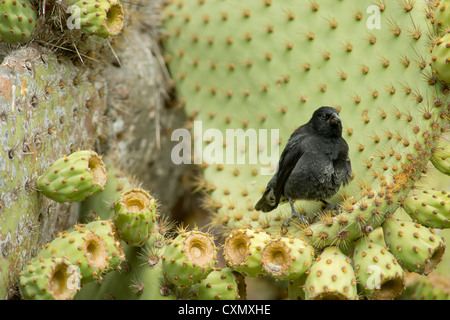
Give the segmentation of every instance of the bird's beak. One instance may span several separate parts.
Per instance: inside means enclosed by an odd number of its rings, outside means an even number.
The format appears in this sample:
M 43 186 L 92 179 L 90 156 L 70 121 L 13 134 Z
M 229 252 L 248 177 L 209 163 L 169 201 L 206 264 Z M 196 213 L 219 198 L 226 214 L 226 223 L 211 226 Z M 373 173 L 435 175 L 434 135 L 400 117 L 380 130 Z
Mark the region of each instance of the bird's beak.
M 340 117 L 336 114 L 333 113 L 331 117 L 331 121 L 330 119 L 331 124 L 332 124 L 336 125 L 341 123 L 341 121 Z

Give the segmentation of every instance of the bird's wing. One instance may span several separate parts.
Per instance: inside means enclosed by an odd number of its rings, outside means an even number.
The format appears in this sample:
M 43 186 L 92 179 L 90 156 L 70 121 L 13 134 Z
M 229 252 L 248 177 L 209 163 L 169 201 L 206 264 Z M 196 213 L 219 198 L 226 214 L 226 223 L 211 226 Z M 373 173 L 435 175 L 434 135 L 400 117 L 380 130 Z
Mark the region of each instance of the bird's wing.
M 281 155 L 277 172 L 277 178 L 275 188 L 275 192 L 276 202 L 278 203 L 280 199 L 284 192 L 284 187 L 286 182 L 299 159 L 300 159 L 304 152 L 302 145 L 302 142 L 307 134 L 299 133 L 296 135 L 291 137 Z

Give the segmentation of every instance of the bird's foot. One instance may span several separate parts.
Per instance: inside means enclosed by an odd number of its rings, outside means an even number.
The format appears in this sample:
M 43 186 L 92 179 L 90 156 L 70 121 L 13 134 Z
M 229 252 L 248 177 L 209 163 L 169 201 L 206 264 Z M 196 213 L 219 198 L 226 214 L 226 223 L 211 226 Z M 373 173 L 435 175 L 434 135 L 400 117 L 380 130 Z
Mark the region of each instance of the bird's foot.
M 332 212 L 333 215 L 338 215 L 341 207 L 339 205 L 331 204 L 323 200 L 320 201 L 324 204 L 323 205 L 322 208 L 325 213 L 327 211 Z
M 295 218 L 299 219 L 298 220 L 299 225 L 304 226 L 306 227 L 310 225 L 311 222 L 309 218 L 295 211 L 292 212 L 292 217 L 288 219 L 282 224 L 281 229 L 281 234 L 284 235 L 288 232 L 288 228 L 290 224 L 293 220 Z

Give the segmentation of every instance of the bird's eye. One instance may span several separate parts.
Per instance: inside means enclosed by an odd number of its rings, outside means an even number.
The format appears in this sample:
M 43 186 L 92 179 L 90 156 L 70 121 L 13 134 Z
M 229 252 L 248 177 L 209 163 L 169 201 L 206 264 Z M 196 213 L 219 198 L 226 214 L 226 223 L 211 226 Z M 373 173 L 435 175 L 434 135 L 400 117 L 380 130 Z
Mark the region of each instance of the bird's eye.
M 322 115 L 321 113 L 321 118 L 323 119 L 327 119 L 327 115 L 323 113 Z

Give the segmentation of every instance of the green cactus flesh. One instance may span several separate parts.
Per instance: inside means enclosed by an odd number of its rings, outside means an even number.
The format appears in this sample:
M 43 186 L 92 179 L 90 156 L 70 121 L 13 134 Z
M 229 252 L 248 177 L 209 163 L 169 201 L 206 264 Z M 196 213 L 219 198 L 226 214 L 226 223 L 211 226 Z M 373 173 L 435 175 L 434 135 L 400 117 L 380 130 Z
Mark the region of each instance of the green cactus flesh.
M 220 268 L 211 272 L 205 279 L 200 281 L 200 284 L 194 285 L 193 289 L 195 298 L 199 300 L 238 300 L 245 299 L 246 295 L 245 290 L 245 285 L 243 282 L 243 276 L 229 268 L 220 269 Z
M 263 162 L 278 143 L 281 150 L 293 130 L 308 121 L 313 111 L 322 105 L 330 105 L 338 110 L 344 126 L 343 135 L 349 145 L 353 170 L 352 181 L 328 201 L 342 206 L 339 215 L 323 214 L 318 203 L 297 200 L 295 207 L 298 212 L 317 216 L 316 222 L 308 227 L 291 226 L 288 232 L 299 236 L 320 249 L 330 245 L 345 246 L 351 241 L 371 232 L 383 223 L 387 213 L 393 214 L 424 171 L 447 124 L 448 110 L 443 86 L 433 71 L 430 45 L 434 36 L 427 31 L 432 29 L 425 13 L 431 10 L 425 2 L 394 1 L 389 3 L 366 1 L 253 1 L 249 2 L 212 0 L 195 2 L 171 1 L 164 11 L 166 61 L 172 74 L 180 101 L 193 123 L 193 139 L 204 139 L 202 159 L 194 153 L 194 161 L 203 161 L 204 182 L 201 186 L 207 194 L 206 204 L 213 212 L 212 224 L 228 234 L 234 229 L 259 228 L 271 234 L 278 234 L 282 223 L 291 216 L 289 205 L 285 204 L 268 213 L 256 211 L 253 206 L 262 195 L 270 177 L 259 173 L 271 166 Z M 223 140 L 228 129 L 243 130 L 250 143 L 237 145 L 233 136 Z M 256 132 L 256 138 L 249 129 L 278 129 L 280 141 Z M 225 159 L 230 147 L 238 155 L 233 159 Z M 223 152 L 217 154 L 217 146 L 223 146 Z
M 173 300 L 177 298 L 178 291 L 176 286 L 164 277 L 162 266 L 162 256 L 166 247 L 166 239 L 162 234 L 155 230 L 142 248 L 125 245 L 124 251 L 126 258 L 126 262 L 122 263 L 121 268 L 105 275 L 101 282 L 92 282 L 85 285 L 76 296 L 75 299 L 88 300 L 110 299 L 127 300 L 131 299 L 136 300 Z
M 168 244 L 162 259 L 162 265 L 164 273 L 168 280 L 177 285 L 182 286 L 189 286 L 194 284 L 207 277 L 217 262 L 217 249 L 211 237 L 207 234 L 199 231 L 194 230 L 187 232 L 182 232 Z
M 399 260 L 402 265 L 409 271 L 427 275 L 434 270 L 439 262 L 440 262 L 445 251 L 444 239 L 436 233 L 434 229 L 430 229 L 412 221 L 404 220 L 399 220 L 392 217 L 386 220 L 383 226 L 383 230 L 385 241 L 391 251 Z
M 110 268 L 109 261 L 113 259 L 113 265 L 118 266 L 117 261 L 117 249 L 116 236 L 112 234 L 106 236 L 108 238 L 105 242 L 105 233 L 97 234 L 96 229 L 90 229 L 91 225 L 76 225 L 74 230 L 62 233 L 50 243 L 47 243 L 39 253 L 39 257 L 46 258 L 59 258 L 64 257 L 80 269 L 82 285 L 100 276 L 102 272 L 107 272 Z
M 152 229 L 157 217 L 156 210 L 157 205 L 155 200 L 147 191 L 140 189 L 134 188 L 122 193 L 120 199 L 116 201 L 114 205 L 115 213 L 113 220 L 118 231 L 119 237 L 129 245 L 136 246 L 142 246 L 147 241 L 151 234 Z
M 450 2 L 447 0 L 443 0 L 438 2 L 438 5 L 436 9 L 433 13 L 433 17 L 432 21 L 439 36 L 440 35 L 444 35 L 450 31 Z
M 19 288 L 23 298 L 29 300 L 71 300 L 79 290 L 80 286 L 80 280 L 81 276 L 78 267 L 70 263 L 67 259 L 61 258 L 53 258 L 45 259 L 41 257 L 37 257 L 30 261 L 19 276 Z
M 450 228 L 450 200 L 449 202 L 450 195 L 445 191 L 428 190 L 407 197 L 403 203 L 403 207 L 408 214 L 423 225 L 434 228 Z
M 80 25 L 82 32 L 86 33 L 90 35 L 94 35 L 105 38 L 118 35 L 122 31 L 124 23 L 124 10 L 121 4 L 118 0 L 71 0 L 69 5 L 77 7 L 80 9 Z M 73 14 L 73 7 L 72 12 Z
M 0 0 L 0 42 L 11 43 L 23 43 L 29 41 L 33 34 L 36 27 L 37 14 L 29 0 Z
M 234 270 L 247 276 L 254 277 L 262 277 L 268 274 L 267 273 L 262 266 L 261 261 L 262 250 L 270 239 L 270 235 L 260 230 L 242 229 L 244 230 L 234 230 L 226 239 L 223 252 L 224 258 L 228 266 Z
M 447 175 L 450 175 L 450 143 L 446 143 L 444 142 L 436 148 L 436 149 L 432 156 L 431 161 L 435 167 L 437 169 L 441 172 Z
M 320 256 L 310 269 L 304 286 L 305 292 L 305 298 L 308 300 L 325 300 L 329 299 L 346 300 L 352 300 L 357 299 L 356 277 L 349 258 L 344 255 L 337 247 L 331 246 L 324 249 L 324 250 Z
M 356 242 L 353 256 L 353 260 L 358 277 L 358 281 L 367 296 L 376 299 L 391 299 L 401 294 L 405 286 L 405 273 L 395 257 L 391 254 L 387 248 L 371 241 L 366 238 L 362 238 Z
M 107 179 L 105 167 L 100 157 L 92 150 L 74 152 L 68 156 L 63 156 L 50 165 L 44 173 L 37 180 L 37 189 L 46 196 L 58 202 L 75 202 L 83 200 L 87 197 L 102 191 Z
M 278 236 L 270 239 L 264 247 L 261 254 L 261 263 L 265 271 L 274 278 L 281 280 L 290 280 L 295 279 L 303 275 L 310 267 L 313 261 L 314 255 L 314 249 L 310 244 L 302 240 L 291 237 L 287 238 Z
M 119 200 L 122 192 L 127 191 L 131 188 L 130 181 L 122 174 L 120 170 L 111 165 L 105 163 L 107 172 L 107 181 L 102 192 L 88 197 L 87 196 L 86 200 L 80 203 L 79 210 L 80 219 L 82 222 L 91 220 L 94 218 L 98 217 L 103 220 L 111 219 L 115 216 L 114 203 Z
M 437 44 L 434 48 L 433 53 L 433 61 L 432 65 L 434 69 L 437 73 L 437 77 L 442 81 L 446 83 L 450 83 L 450 34 L 445 34 L 440 40 L 441 43 Z

